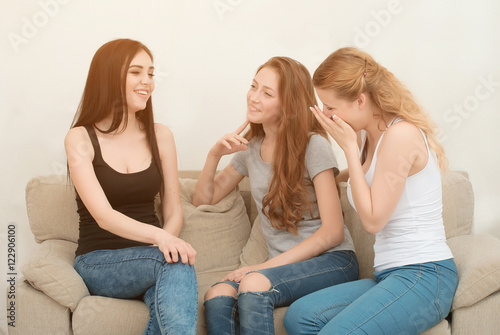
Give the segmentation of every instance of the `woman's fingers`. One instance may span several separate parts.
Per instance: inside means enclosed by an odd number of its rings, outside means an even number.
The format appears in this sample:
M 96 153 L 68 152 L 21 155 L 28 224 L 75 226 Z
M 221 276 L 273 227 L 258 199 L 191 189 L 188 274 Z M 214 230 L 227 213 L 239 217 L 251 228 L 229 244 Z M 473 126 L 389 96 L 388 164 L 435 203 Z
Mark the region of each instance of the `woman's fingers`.
M 333 137 L 335 137 L 335 130 L 334 128 L 336 120 L 333 120 L 325 115 L 318 106 L 313 106 L 315 107 L 310 107 L 310 109 L 313 113 L 316 118 L 323 128 Z M 338 118 L 335 114 L 334 117 Z
M 225 135 L 220 139 L 218 140 L 217 144 L 213 147 L 212 152 L 217 155 L 221 156 L 233 153 L 239 151 L 246 150 L 248 142 L 249 141 L 239 134 L 248 126 L 249 122 L 247 119 L 243 124 L 238 127 L 234 132 Z
M 246 139 L 238 135 L 233 135 L 229 137 L 226 139 L 232 142 L 237 145 L 245 145 L 249 142 Z
M 246 121 L 235 130 L 234 134 L 241 134 L 246 127 L 248 126 L 249 122 L 248 120 L 244 120 Z
M 239 282 L 242 276 L 240 273 L 241 271 L 240 269 L 236 269 L 224 277 L 223 280 L 227 280 L 232 281 Z
M 192 246 L 188 243 L 185 244 L 187 245 L 186 252 L 186 262 L 189 262 L 190 265 L 194 265 L 196 256 L 196 252 Z
M 237 282 L 240 282 L 242 276 L 237 273 L 237 270 L 234 271 L 227 275 L 222 279 L 223 281 L 225 280 Z
M 240 135 L 246 128 L 248 126 L 249 122 L 248 120 L 244 120 L 246 121 L 236 129 L 233 133 L 227 135 L 231 135 L 231 138 L 234 142 L 235 143 L 239 145 L 242 144 L 248 144 L 248 140 L 244 138 L 244 137 Z
M 174 250 L 173 249 L 170 253 L 173 264 L 174 263 L 178 262 L 179 258 L 179 254 L 177 249 L 173 248 Z
M 234 137 L 239 143 L 240 144 L 246 144 L 244 145 L 248 144 L 248 140 L 242 136 L 238 135 L 234 135 L 236 136 Z
M 223 278 L 223 280 L 227 280 L 236 282 L 240 282 L 244 276 L 248 273 L 252 271 L 252 267 L 250 266 L 245 266 L 238 269 L 234 270 Z
M 166 262 L 169 263 L 173 263 L 171 255 L 169 251 L 170 250 L 163 251 L 162 249 Z
M 328 132 L 341 148 L 343 150 L 350 150 L 351 147 L 357 147 L 357 137 L 355 132 L 352 127 L 337 115 L 333 115 L 331 118 L 325 115 L 318 106 L 310 107 L 310 108 L 316 118 L 323 128 Z
M 178 241 L 172 243 L 164 249 L 167 250 L 162 250 L 165 256 L 165 260 L 169 263 L 175 263 L 180 261 L 184 264 L 188 263 L 191 265 L 195 264 L 196 252 L 190 244 L 179 239 Z
M 227 140 L 223 138 L 224 139 L 220 139 L 222 140 L 220 141 L 222 145 L 226 147 L 227 149 L 231 150 L 232 148 L 230 144 Z
M 232 144 L 239 146 L 240 145 L 246 146 L 248 144 L 248 140 L 247 140 L 243 137 L 239 135 L 235 134 L 231 133 L 233 134 L 226 134 L 222 139 L 221 137 L 220 143 L 230 150 L 234 150 Z
M 233 281 L 234 276 L 234 272 L 236 271 L 233 271 L 231 272 L 222 278 L 222 281 L 229 280 L 229 281 Z

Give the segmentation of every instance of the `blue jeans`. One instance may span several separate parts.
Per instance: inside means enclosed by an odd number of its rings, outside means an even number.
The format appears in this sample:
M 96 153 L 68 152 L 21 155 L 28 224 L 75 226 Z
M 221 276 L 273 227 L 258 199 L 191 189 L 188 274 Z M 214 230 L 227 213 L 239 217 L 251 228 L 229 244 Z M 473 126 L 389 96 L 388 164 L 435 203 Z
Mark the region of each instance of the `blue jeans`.
M 181 262 L 173 263 L 167 263 L 162 252 L 157 247 L 149 246 L 112 250 L 100 250 L 77 256 L 75 260 L 75 269 L 83 279 L 91 294 L 108 297 L 127 299 L 138 298 L 142 296 L 150 311 L 150 318 L 143 334 L 196 334 L 197 314 L 197 282 L 194 267 Z
M 339 285 L 319 291 L 300 299 L 290 306 L 285 316 L 285 327 L 289 335 L 304 334 L 418 334 L 432 327 L 448 315 L 458 283 L 457 270 L 453 259 L 442 261 L 416 264 L 383 270 L 374 274 L 375 279 L 366 279 Z
M 208 334 L 259 334 L 274 334 L 274 323 L 273 314 L 274 308 L 289 305 L 294 301 L 312 292 L 334 285 L 358 279 L 359 275 L 358 262 L 354 251 L 333 251 L 304 261 L 286 265 L 257 271 L 265 276 L 271 282 L 271 290 L 263 292 L 239 292 L 236 299 L 231 296 L 219 296 L 205 301 L 207 330 Z M 225 281 L 224 283 L 230 284 L 237 291 L 240 283 Z

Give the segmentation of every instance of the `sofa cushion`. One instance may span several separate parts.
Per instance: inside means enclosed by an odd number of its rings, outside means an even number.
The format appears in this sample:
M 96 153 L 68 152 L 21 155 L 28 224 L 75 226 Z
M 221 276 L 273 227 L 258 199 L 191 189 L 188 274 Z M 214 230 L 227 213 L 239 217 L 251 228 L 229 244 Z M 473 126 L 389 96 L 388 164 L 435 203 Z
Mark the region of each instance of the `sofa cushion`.
M 113 334 L 128 335 L 141 334 L 143 333 L 149 318 L 149 311 L 147 306 L 142 300 L 120 299 L 98 296 L 88 296 L 82 300 L 73 314 L 72 319 L 73 335 L 108 335 Z
M 451 334 L 451 328 L 449 323 L 447 319 L 442 319 L 439 323 L 435 325 L 431 328 L 427 330 L 420 334 L 421 335 L 447 335 Z
M 268 249 L 263 232 L 262 232 L 260 216 L 257 216 L 253 224 L 250 236 L 242 251 L 240 258 L 241 266 L 245 266 L 259 264 L 267 261 L 269 256 Z
M 375 235 L 368 233 L 363 227 L 358 214 L 354 208 L 350 204 L 347 197 L 346 186 L 346 182 L 340 183 L 341 203 L 343 214 L 344 222 L 353 240 L 355 250 L 358 260 L 361 279 L 368 278 L 373 278 L 373 274 L 374 270 L 373 266 L 374 260 L 374 252 L 373 247 L 375 240 Z
M 33 253 L 31 253 L 27 261 L 22 265 L 21 270 L 27 281 L 35 288 L 43 292 L 61 305 L 66 307 L 73 311 L 76 307 L 82 298 L 89 295 L 88 289 L 82 279 L 73 268 L 74 262 L 75 252 L 77 245 L 72 242 L 60 240 L 49 240 L 41 243 Z
M 250 219 L 250 222 L 253 222 L 257 215 L 257 208 L 252 197 L 249 179 L 248 177 L 244 177 L 238 185 L 239 191 L 245 203 L 247 209 L 247 213 Z M 179 178 L 184 179 L 188 178 L 189 179 L 198 179 L 198 178 L 202 170 L 179 170 L 178 173 Z
M 473 305 L 455 310 L 452 315 L 451 327 L 454 335 L 466 335 L 470 334 L 485 335 L 494 335 L 499 333 L 500 325 L 499 309 L 500 303 L 500 290 Z
M 42 292 L 35 289 L 28 283 L 20 278 L 16 285 L 15 297 L 11 300 L 15 302 L 15 323 L 8 326 L 8 332 L 1 333 L 5 335 L 27 335 L 50 334 L 72 334 L 71 314 L 70 309 L 61 305 Z
M 195 267 L 197 273 L 234 270 L 240 266 L 240 254 L 250 235 L 250 223 L 244 202 L 237 188 L 230 193 L 215 205 L 201 205 L 197 207 L 192 205 L 192 196 L 197 180 L 180 178 L 181 198 L 184 216 L 184 222 L 180 237 L 191 244 L 197 252 Z
M 448 171 L 442 175 L 443 212 L 443 219 L 445 228 L 446 236 L 448 239 L 452 237 L 471 234 L 474 211 L 474 196 L 471 182 L 469 181 L 467 173 L 456 171 Z
M 458 271 L 459 282 L 452 306 L 453 310 L 472 305 L 493 293 L 500 290 L 500 240 L 490 235 L 466 235 L 450 238 L 447 242 L 453 254 Z
M 56 239 L 71 241 L 76 243 L 78 238 L 78 218 L 74 187 L 69 184 L 67 175 L 50 175 L 33 178 L 28 182 L 26 189 L 26 204 L 30 227 L 36 242 L 40 243 L 45 240 Z

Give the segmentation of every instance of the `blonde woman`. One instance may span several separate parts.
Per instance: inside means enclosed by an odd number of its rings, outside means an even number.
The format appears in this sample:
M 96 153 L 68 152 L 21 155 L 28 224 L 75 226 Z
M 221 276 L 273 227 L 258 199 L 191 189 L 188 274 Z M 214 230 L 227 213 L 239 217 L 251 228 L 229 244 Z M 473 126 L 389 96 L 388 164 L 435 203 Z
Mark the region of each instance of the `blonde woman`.
M 437 142 L 432 121 L 417 103 L 411 94 L 394 75 L 367 54 L 354 48 L 342 48 L 330 55 L 314 73 L 313 82 L 324 109 L 315 106 L 311 109 L 317 119 L 344 151 L 349 168 L 340 173 L 340 179 L 348 181 L 348 199 L 357 212 L 366 231 L 375 235 L 374 279 L 366 279 L 324 289 L 296 301 L 287 312 L 284 323 L 289 334 L 417 334 L 435 325 L 449 313 L 457 283 L 457 273 L 452 254 L 446 243 L 442 214 L 441 171 L 448 167 L 442 146 Z
M 274 57 L 260 67 L 253 79 L 247 95 L 247 120 L 234 132 L 221 138 L 209 152 L 206 163 L 198 181 L 193 199 L 195 205 L 216 203 L 235 188 L 245 175 L 250 178 L 251 190 L 261 218 L 263 232 L 269 249 L 269 259 L 263 263 L 238 269 L 225 276 L 222 282 L 217 283 L 205 294 L 205 307 L 208 334 L 274 334 L 273 311 L 275 307 L 287 306 L 300 297 L 320 289 L 348 281 L 358 279 L 359 272 L 357 260 L 350 235 L 344 225 L 334 175 L 338 172 L 336 160 L 325 132 L 307 108 L 316 101 L 310 75 L 306 68 L 295 60 L 285 57 Z M 229 164 L 216 177 L 215 172 L 221 156 L 236 153 Z M 239 135 L 249 123 L 251 128 L 244 137 Z

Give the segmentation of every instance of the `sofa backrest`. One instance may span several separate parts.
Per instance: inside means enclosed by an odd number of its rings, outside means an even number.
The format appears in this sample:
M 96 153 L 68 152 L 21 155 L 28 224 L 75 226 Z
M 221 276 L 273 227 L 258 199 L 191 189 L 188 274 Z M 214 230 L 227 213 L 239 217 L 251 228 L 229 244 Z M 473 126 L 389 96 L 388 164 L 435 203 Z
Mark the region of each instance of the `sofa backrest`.
M 31 178 L 26 187 L 26 203 L 28 218 L 31 230 L 37 243 L 52 239 L 59 239 L 68 241 L 77 242 L 79 233 L 78 228 L 79 217 L 77 213 L 77 207 L 75 199 L 75 191 L 66 175 L 49 175 Z M 250 193 L 250 187 L 248 178 L 244 178 L 239 185 L 239 190 L 242 197 L 251 223 L 257 215 L 257 210 Z M 187 171 L 179 171 L 179 178 L 188 179 L 196 179 L 201 171 Z M 159 206 L 159 197 L 157 197 L 157 209 Z
M 78 215 L 76 211 L 75 193 L 73 187 L 68 184 L 68 178 L 64 175 L 51 175 L 31 179 L 28 183 L 26 189 L 26 202 L 29 221 L 35 239 L 38 243 L 50 239 L 59 239 L 76 242 L 78 238 Z M 460 172 L 448 172 L 442 177 L 443 195 L 443 216 L 447 238 L 470 234 L 472 229 L 473 220 L 474 198 L 471 184 L 466 173 Z M 371 277 L 373 272 L 373 250 L 374 236 L 369 234 L 363 229 L 358 216 L 347 200 L 345 184 L 341 185 L 341 200 L 345 223 L 352 236 L 360 263 L 360 274 L 362 278 Z M 239 191 L 243 198 L 247 213 L 252 224 L 257 214 L 250 192 L 248 180 L 246 177 L 239 185 Z M 179 171 L 179 178 L 196 179 L 200 171 Z
M 68 183 L 69 181 L 66 175 L 51 175 L 32 178 L 28 183 L 26 187 L 26 204 L 28 217 L 31 230 L 37 243 L 52 239 L 59 239 L 68 241 L 77 242 L 78 236 L 78 227 L 79 217 L 77 213 L 77 208 L 74 188 Z

